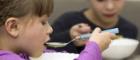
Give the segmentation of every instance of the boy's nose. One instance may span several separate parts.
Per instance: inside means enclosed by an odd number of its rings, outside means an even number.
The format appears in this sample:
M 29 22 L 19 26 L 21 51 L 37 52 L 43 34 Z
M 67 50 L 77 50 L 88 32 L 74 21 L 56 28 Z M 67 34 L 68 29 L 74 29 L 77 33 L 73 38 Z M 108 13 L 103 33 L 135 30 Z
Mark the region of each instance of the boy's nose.
M 106 5 L 106 9 L 110 11 L 112 11 L 113 10 L 115 6 L 113 2 L 114 1 L 108 1 Z

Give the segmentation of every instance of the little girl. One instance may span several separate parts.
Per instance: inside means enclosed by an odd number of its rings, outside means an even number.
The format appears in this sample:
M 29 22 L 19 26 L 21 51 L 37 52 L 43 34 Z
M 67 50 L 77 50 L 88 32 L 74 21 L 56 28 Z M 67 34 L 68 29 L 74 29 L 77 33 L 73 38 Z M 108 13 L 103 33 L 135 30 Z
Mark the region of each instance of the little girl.
M 50 38 L 49 36 L 52 32 L 53 31 L 49 24 L 46 22 L 48 22 L 48 18 L 50 15 L 52 11 L 53 5 L 53 1 L 51 0 L 0 0 L 0 60 L 29 60 L 28 57 L 39 57 L 43 52 L 46 48 L 44 45 Z M 98 28 L 97 28 L 93 31 L 92 35 L 87 43 L 85 48 L 78 58 L 76 59 L 79 60 L 102 60 L 101 53 L 109 44 L 111 41 L 111 40 L 116 36 L 112 34 L 107 32 L 100 32 L 102 31 Z M 26 57 L 28 58 L 25 58 Z

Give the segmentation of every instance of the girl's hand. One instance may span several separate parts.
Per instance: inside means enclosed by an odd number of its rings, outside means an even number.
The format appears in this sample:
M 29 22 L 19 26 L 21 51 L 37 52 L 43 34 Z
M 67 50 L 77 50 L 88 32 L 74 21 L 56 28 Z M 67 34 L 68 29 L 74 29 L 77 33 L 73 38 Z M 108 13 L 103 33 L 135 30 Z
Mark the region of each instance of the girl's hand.
M 116 39 L 116 35 L 112 33 L 106 32 L 102 32 L 100 28 L 96 28 L 92 33 L 90 38 L 89 41 L 92 41 L 96 42 L 99 46 L 102 52 L 104 50 L 109 46 L 110 42 L 111 44 L 111 39 L 112 41 L 115 37 Z

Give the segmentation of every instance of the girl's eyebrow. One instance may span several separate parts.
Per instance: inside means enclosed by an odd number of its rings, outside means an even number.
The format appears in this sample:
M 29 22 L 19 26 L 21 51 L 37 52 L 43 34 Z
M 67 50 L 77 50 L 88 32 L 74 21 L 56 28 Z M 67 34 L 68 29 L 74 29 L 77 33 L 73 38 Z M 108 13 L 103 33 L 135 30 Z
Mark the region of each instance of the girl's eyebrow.
M 97 0 L 98 2 L 102 2 L 106 0 Z
M 45 17 L 44 17 L 40 20 L 43 21 L 47 22 L 49 20 Z

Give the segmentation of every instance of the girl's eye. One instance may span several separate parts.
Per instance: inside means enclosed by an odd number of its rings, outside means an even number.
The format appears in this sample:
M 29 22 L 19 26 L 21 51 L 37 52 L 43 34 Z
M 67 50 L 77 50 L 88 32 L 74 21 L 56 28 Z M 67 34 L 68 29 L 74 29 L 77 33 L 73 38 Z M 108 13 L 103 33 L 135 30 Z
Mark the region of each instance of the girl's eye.
M 43 26 L 44 25 L 47 23 L 44 21 L 41 22 Z
M 97 0 L 98 2 L 102 2 L 106 0 Z

